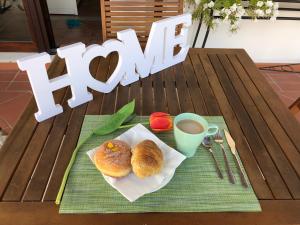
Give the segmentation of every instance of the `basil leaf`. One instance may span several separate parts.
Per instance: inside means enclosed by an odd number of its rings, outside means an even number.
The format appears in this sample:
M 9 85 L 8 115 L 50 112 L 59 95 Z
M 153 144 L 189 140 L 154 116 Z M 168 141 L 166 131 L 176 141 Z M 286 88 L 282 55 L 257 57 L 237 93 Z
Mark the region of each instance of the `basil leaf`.
M 122 125 L 127 118 L 134 112 L 135 104 L 135 100 L 132 101 L 124 106 L 117 112 L 110 117 L 105 124 L 102 125 L 94 130 L 93 133 L 97 135 L 105 135 L 113 132 L 118 129 L 120 125 Z

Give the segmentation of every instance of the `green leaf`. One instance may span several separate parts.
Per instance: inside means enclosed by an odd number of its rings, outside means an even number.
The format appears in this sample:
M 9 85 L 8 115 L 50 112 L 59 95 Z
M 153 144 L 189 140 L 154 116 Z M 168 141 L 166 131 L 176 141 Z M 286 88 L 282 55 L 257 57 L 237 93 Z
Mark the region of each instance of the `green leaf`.
M 125 125 L 130 123 L 137 115 L 134 113 L 132 114 L 124 121 L 122 125 Z
M 135 105 L 135 100 L 132 101 L 124 106 L 117 112 L 110 117 L 105 124 L 102 125 L 94 130 L 93 133 L 97 135 L 105 135 L 113 132 L 118 129 L 134 111 Z
M 92 132 L 83 140 L 79 142 L 77 146 L 73 152 L 71 159 L 66 169 L 57 197 L 55 202 L 56 204 L 60 204 L 60 203 L 70 171 L 75 160 L 77 154 L 82 145 L 94 135 L 94 134 L 99 135 L 103 135 L 111 133 L 116 130 L 120 128 L 120 127 L 125 121 L 127 122 L 131 121 L 134 117 L 134 115 L 132 115 L 134 111 L 135 105 L 135 100 L 131 101 L 131 102 L 124 106 L 117 112 L 108 118 L 107 123 L 99 127 Z M 127 126 L 131 126 L 133 125 L 129 125 Z

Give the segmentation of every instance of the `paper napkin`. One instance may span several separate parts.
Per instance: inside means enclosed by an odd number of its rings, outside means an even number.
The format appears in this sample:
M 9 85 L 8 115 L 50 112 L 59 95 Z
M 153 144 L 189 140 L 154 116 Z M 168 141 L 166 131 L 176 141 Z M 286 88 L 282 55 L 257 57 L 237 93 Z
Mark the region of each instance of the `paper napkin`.
M 185 156 L 169 146 L 162 141 L 151 132 L 147 128 L 140 124 L 137 125 L 128 130 L 116 138 L 116 139 L 124 141 L 133 147 L 140 142 L 147 139 L 154 141 L 162 151 L 164 159 L 164 166 L 162 170 L 159 174 L 142 179 L 138 178 L 132 171 L 128 176 L 121 178 L 113 178 L 102 174 L 104 178 L 111 186 L 117 190 L 126 198 L 131 202 L 135 201 L 142 196 L 148 193 L 154 192 L 165 186 L 172 178 L 174 174 L 177 167 L 183 162 L 186 157 Z M 86 152 L 93 163 L 94 163 L 93 159 L 97 148 L 96 148 Z

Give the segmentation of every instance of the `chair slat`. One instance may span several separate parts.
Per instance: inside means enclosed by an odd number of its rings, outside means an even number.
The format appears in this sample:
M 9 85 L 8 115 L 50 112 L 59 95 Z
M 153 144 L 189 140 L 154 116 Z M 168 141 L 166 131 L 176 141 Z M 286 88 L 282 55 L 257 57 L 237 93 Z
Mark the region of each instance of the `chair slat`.
M 104 42 L 107 38 L 116 38 L 116 32 L 126 29 L 131 28 L 137 32 L 137 36 L 142 45 L 144 45 L 150 32 L 151 24 L 156 21 L 165 18 L 178 15 L 183 12 L 183 0 L 173 1 L 158 0 L 150 1 L 113 1 L 101 0 L 101 12 L 103 33 L 103 38 Z

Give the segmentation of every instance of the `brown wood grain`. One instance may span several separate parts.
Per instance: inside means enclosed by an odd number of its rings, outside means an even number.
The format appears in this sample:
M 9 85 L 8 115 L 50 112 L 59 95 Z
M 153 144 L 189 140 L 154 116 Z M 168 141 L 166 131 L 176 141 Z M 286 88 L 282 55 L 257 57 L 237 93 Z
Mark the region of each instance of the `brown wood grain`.
M 252 150 L 269 185 L 276 199 L 290 199 L 291 196 L 285 184 L 272 159 L 268 153 L 266 148 L 262 140 L 262 137 L 260 137 L 248 114 L 240 100 L 238 95 L 234 91 L 231 85 L 226 78 L 226 73 L 216 54 L 209 54 L 209 58 L 217 75 L 216 80 L 219 79 L 219 82 L 223 87 L 224 92 L 228 100 L 236 115 L 242 129 Z
M 142 79 L 141 82 L 142 86 L 141 90 L 142 96 L 142 115 L 147 115 L 151 114 L 154 110 L 154 106 L 153 97 L 154 99 L 153 91 L 152 76 L 148 76 L 148 77 Z
M 204 69 L 199 59 L 197 54 L 192 54 L 190 53 L 188 57 L 189 57 L 192 63 L 194 69 L 195 75 L 198 81 L 200 89 L 204 99 L 207 111 L 208 111 L 209 115 L 215 116 L 217 115 L 221 115 L 220 109 L 216 99 L 209 84 L 208 79 L 206 78 Z
M 134 213 L 112 214 L 58 214 L 58 207 L 52 202 L 36 203 L 38 202 L 14 203 L 0 203 L 0 221 L 6 225 L 14 225 L 18 224 L 27 225 L 37 225 L 70 224 L 74 225 L 91 224 L 119 225 L 123 224 L 138 225 L 144 224 L 153 225 L 160 225 L 165 224 L 180 225 L 184 224 L 195 225 L 222 225 L 226 224 L 237 225 L 245 225 L 262 224 L 266 225 L 283 224 L 299 224 L 300 218 L 300 204 L 299 200 L 262 200 L 260 203 L 263 211 L 258 213 L 250 212 L 243 212 L 229 213 L 225 212 L 219 213 Z
M 163 76 L 162 71 L 155 74 L 153 76 L 153 86 L 154 104 L 154 111 L 167 112 L 167 107 L 166 96 L 165 92 Z
M 115 88 L 112 92 L 108 93 L 103 96 L 103 102 L 100 114 L 113 114 L 115 111 L 115 106 L 117 91 L 119 89 Z M 118 62 L 118 60 L 117 55 L 114 54 L 110 56 L 109 71 L 107 77 L 108 79 L 114 70 Z
M 43 201 L 53 201 L 55 200 L 66 168 L 71 158 L 73 151 L 76 147 L 78 139 L 80 134 L 81 128 L 84 118 L 85 113 L 89 114 L 88 113 L 88 109 L 91 109 L 91 111 L 94 111 L 93 107 L 88 107 L 95 102 L 101 103 L 96 99 L 88 103 L 80 106 L 74 109 L 73 109 L 72 113 L 70 117 L 69 124 L 65 132 L 65 135 L 58 153 L 56 159 L 55 163 L 51 172 L 47 186 L 43 196 Z M 98 72 L 101 70 L 99 66 L 100 64 L 99 60 L 95 60 L 97 61 L 92 62 L 91 69 L 91 73 L 96 74 L 96 79 L 105 79 L 107 74 Z
M 228 54 L 228 58 L 235 69 L 240 78 L 248 92 L 251 97 L 255 103 L 262 116 L 270 128 L 272 133 L 276 139 L 287 157 L 295 169 L 298 175 L 300 175 L 300 155 L 296 147 L 291 140 L 288 135 L 281 126 L 279 121 L 277 120 L 276 116 L 269 107 L 267 103 L 261 95 L 259 91 L 254 84 L 247 74 L 243 67 L 238 60 L 237 56 L 234 54 Z
M 137 33 L 138 38 L 142 46 L 144 46 L 150 31 L 151 23 L 160 19 L 181 14 L 183 10 L 183 0 L 169 2 L 167 1 L 125 1 L 112 1 L 100 0 L 101 4 L 101 13 L 103 33 L 103 40 L 105 40 L 109 37 L 116 37 L 116 32 L 129 28 L 133 28 Z M 113 21 L 119 21 L 113 25 L 110 23 Z M 143 26 L 139 26 L 142 22 Z M 123 24 L 122 22 L 127 22 Z
M 240 62 L 249 75 L 249 77 L 257 87 L 263 97 L 266 101 L 273 112 L 276 116 L 281 125 L 285 130 L 299 151 L 300 153 L 300 140 L 299 136 L 300 132 L 300 127 L 296 119 L 289 111 L 286 107 L 283 107 L 282 103 L 279 98 L 271 87 L 270 85 L 266 85 L 265 79 L 261 75 L 257 68 L 253 66 L 254 63 L 245 51 L 246 50 L 240 50 L 237 55 Z
M 0 197 L 1 199 L 7 186 L 13 174 L 25 151 L 27 146 L 31 139 L 38 124 L 34 117 L 34 113 L 38 110 L 37 109 L 34 99 L 32 98 L 23 114 L 21 116 L 8 138 L 2 147 L 0 153 L 0 175 L 1 179 L 0 186 Z M 49 78 L 51 78 L 56 74 L 62 73 L 64 69 L 64 64 L 59 62 L 58 57 L 54 57 L 53 63 L 48 70 Z M 60 93 L 64 93 L 60 91 L 57 95 L 55 95 L 56 100 L 60 100 Z M 16 140 L 17 137 L 21 137 L 19 138 Z
M 175 74 L 175 81 L 177 90 L 178 98 L 180 106 L 181 112 L 193 112 L 195 111 L 194 108 L 190 94 L 190 91 L 187 85 L 187 83 L 185 79 L 183 67 L 182 65 L 175 65 L 173 69 Z
M 71 108 L 67 106 L 67 101 L 71 96 L 70 88 L 68 88 L 67 93 L 64 98 L 62 105 L 64 109 L 64 113 L 58 115 L 54 120 L 53 126 L 49 134 L 40 157 L 26 189 L 23 199 L 25 201 L 39 201 L 42 199 L 44 191 L 46 188 L 49 178 L 50 174 L 55 163 L 57 153 L 58 153 L 62 140 L 63 140 L 65 131 L 67 127 L 68 123 L 72 110 Z
M 176 86 L 174 69 L 172 68 L 168 68 L 161 72 L 164 80 L 165 86 L 166 97 L 168 112 L 172 115 L 176 115 L 180 113 L 180 108 L 179 101 L 178 99 Z
M 142 113 L 142 106 L 141 101 L 142 103 L 141 92 L 141 84 L 140 80 L 131 84 L 130 87 L 129 99 L 130 101 L 135 100 L 135 112 L 137 115 L 141 115 Z
M 182 63 L 183 69 L 182 77 L 183 76 L 185 77 L 189 92 L 190 92 L 191 97 L 192 101 L 195 111 L 195 113 L 202 115 L 208 115 L 208 114 L 200 88 L 196 77 L 195 76 L 194 70 L 193 68 L 189 57 L 187 57 L 185 61 Z
M 260 199 L 272 199 L 273 195 L 264 177 L 261 176 L 261 170 L 255 158 L 241 129 L 239 122 L 236 117 L 235 113 L 227 99 L 223 89 L 217 78 L 213 68 L 207 55 L 203 54 L 198 54 L 199 58 L 203 66 L 208 80 L 216 98 L 220 107 L 225 120 L 231 134 L 235 140 L 237 146 L 237 150 L 242 160 L 248 163 L 244 163 L 245 168 L 249 176 L 250 181 L 254 188 L 255 192 Z
M 262 116 L 259 112 L 255 104 L 247 92 L 235 71 L 229 61 L 225 55 L 219 55 L 220 62 L 222 63 L 223 67 L 226 71 L 228 77 L 224 78 L 227 79 L 228 83 L 231 82 L 232 86 L 235 86 L 235 91 L 249 115 L 251 119 L 265 146 L 267 151 L 276 165 L 277 168 L 288 188 L 294 198 L 299 199 L 300 195 L 300 181 L 298 176 L 289 161 L 280 147 L 276 139 L 272 134 L 270 129 Z

